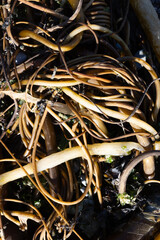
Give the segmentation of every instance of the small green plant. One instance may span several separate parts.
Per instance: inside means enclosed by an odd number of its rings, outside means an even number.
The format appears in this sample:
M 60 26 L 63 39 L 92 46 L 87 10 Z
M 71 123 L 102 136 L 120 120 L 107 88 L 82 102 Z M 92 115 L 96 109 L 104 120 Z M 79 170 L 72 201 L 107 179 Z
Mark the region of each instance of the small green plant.
M 136 198 L 132 196 L 128 195 L 130 194 L 125 193 L 123 194 L 118 194 L 118 197 L 117 198 L 121 205 L 123 206 L 127 204 L 134 205 L 135 205 L 135 202 Z
M 105 162 L 111 164 L 114 160 L 112 156 L 105 156 L 105 160 L 106 158 Z

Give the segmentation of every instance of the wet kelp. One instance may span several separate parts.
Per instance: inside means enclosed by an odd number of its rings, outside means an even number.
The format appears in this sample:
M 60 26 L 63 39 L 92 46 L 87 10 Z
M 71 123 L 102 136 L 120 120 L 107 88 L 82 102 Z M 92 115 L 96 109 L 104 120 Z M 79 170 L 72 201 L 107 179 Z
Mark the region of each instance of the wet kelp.
M 114 225 L 130 212 L 138 209 L 142 211 L 147 202 L 145 198 L 139 195 L 144 185 L 145 178 L 149 179 L 145 183 L 153 183 L 158 176 L 156 168 L 155 156 L 159 156 L 159 109 L 160 105 L 158 72 L 159 66 L 152 49 L 139 24 L 133 37 L 134 28 L 133 21 L 138 21 L 128 1 L 78 1 L 74 0 L 62 1 L 43 1 L 10 0 L 2 2 L 1 8 L 0 74 L 1 80 L 0 101 L 1 160 L 0 158 L 1 173 L 0 177 L 1 217 L 0 223 L 2 239 L 6 239 L 7 234 L 3 227 L 4 219 L 13 222 L 21 231 L 30 232 L 26 239 L 106 239 Z M 144 52 L 145 60 L 140 57 L 140 51 Z M 129 184 L 126 190 L 127 179 L 130 174 Z M 138 42 L 137 46 L 133 45 L 133 40 Z

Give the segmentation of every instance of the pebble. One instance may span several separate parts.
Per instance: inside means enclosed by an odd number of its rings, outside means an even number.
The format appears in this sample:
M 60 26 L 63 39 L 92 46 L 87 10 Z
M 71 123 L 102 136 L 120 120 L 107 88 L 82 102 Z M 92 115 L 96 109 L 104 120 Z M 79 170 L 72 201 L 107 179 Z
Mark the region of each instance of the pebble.
M 22 51 L 18 53 L 16 57 L 15 63 L 17 64 L 15 65 L 20 65 L 22 63 L 27 60 L 27 55 L 23 52 Z

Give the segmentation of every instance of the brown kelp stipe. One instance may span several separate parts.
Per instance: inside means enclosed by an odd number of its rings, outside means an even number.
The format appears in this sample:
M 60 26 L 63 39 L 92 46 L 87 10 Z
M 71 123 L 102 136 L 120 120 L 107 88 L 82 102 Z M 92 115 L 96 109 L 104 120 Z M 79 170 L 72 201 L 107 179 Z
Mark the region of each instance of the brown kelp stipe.
M 128 14 L 130 10 L 130 1 L 123 1 L 117 4 L 121 11 L 116 11 L 112 1 L 106 0 L 89 0 L 47 1 L 7 0 L 0 5 L 0 141 L 0 192 L 0 237 L 5 240 L 5 230 L 3 230 L 3 218 L 7 219 L 17 225 L 21 231 L 28 231 L 30 219 L 35 225 L 33 239 L 61 239 L 74 239 L 75 235 L 80 239 L 92 239 L 94 233 L 83 233 L 85 223 L 81 225 L 81 208 L 85 213 L 85 206 L 92 198 L 97 212 L 107 206 L 118 193 L 123 195 L 126 190 L 126 184 L 128 176 L 138 163 L 142 161 L 143 168 L 142 175 L 151 182 L 160 181 L 153 179 L 156 171 L 154 157 L 159 155 L 159 129 L 158 124 L 160 103 L 159 86 L 159 79 L 152 57 L 148 54 L 150 61 L 146 61 L 141 58 L 133 56 L 134 47 L 130 48 L 129 38 L 130 32 Z M 120 181 L 118 187 L 113 175 Z M 146 40 L 141 42 L 145 49 L 147 45 L 144 45 Z M 11 187 L 17 189 L 10 193 Z M 125 163 L 129 164 L 123 169 Z M 120 166 L 116 167 L 117 161 Z

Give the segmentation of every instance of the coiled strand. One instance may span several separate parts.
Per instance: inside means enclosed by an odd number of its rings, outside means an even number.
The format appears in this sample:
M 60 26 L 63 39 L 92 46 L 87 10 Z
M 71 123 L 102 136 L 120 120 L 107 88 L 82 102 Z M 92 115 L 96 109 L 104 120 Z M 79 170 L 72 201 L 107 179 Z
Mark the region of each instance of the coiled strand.
M 109 4 L 104 0 L 84 0 L 84 5 L 83 10 L 84 8 L 85 15 L 88 21 L 92 24 L 96 24 L 101 26 L 104 27 L 110 28 L 111 24 L 110 17 L 110 11 Z

